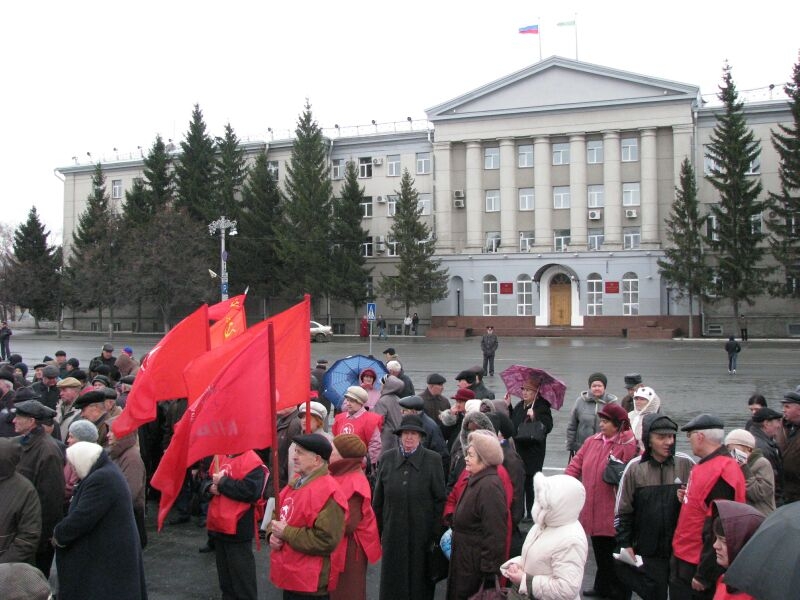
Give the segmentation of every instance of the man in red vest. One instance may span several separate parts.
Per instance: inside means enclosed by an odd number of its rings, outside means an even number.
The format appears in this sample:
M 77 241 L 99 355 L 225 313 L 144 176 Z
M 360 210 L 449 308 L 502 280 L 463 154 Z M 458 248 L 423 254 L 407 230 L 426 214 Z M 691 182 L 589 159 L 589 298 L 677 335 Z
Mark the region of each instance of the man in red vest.
M 293 458 L 296 476 L 281 492 L 276 507 L 276 518 L 269 523 L 267 534 L 271 550 L 270 580 L 277 587 L 284 590 L 283 600 L 292 600 L 306 598 L 327 599 L 344 567 L 344 553 L 332 556 L 343 536 L 347 511 L 347 501 L 338 484 L 328 472 L 328 463 L 332 450 L 331 443 L 321 434 L 306 434 L 294 437 L 295 453 Z
M 263 499 L 268 475 L 267 469 L 258 455 L 250 450 L 238 455 L 215 455 L 210 470 L 211 480 L 207 480 L 206 494 L 211 498 L 208 510 L 206 525 L 215 550 L 219 584 L 224 598 L 235 598 L 239 600 L 257 600 L 257 583 L 252 543 L 257 525 L 256 504 Z
M 671 600 L 712 600 L 715 590 L 715 583 L 723 571 L 716 562 L 716 554 L 713 548 L 715 537 L 712 530 L 712 504 L 714 500 L 731 500 L 745 503 L 745 480 L 740 468 L 723 445 L 724 435 L 724 422 L 717 417 L 709 414 L 700 414 L 681 429 L 686 431 L 693 453 L 701 459 L 692 469 L 686 487 L 678 490 L 678 498 L 682 504 L 672 544 L 673 551 L 669 592 Z

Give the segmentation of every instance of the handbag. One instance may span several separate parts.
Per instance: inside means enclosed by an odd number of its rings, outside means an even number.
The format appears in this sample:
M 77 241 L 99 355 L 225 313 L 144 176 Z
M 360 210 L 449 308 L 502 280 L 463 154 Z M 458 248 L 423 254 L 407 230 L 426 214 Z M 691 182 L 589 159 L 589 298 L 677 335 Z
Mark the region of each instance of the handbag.
M 603 472 L 602 478 L 605 483 L 614 486 L 618 486 L 620 482 L 627 463 L 623 462 L 611 454 L 609 454 L 606 465 Z
M 495 575 L 494 588 L 487 588 L 483 581 L 480 588 L 475 594 L 469 596 L 468 600 L 511 600 L 520 599 L 524 597 L 512 587 L 501 587 L 498 579 Z
M 435 584 L 447 578 L 449 573 L 449 561 L 442 550 L 438 539 L 434 539 L 428 548 L 425 559 L 425 576 L 430 583 Z
M 518 427 L 514 440 L 524 443 L 536 443 L 541 444 L 545 442 L 546 438 L 546 432 L 544 424 L 541 422 L 536 420 L 532 421 L 525 419 Z

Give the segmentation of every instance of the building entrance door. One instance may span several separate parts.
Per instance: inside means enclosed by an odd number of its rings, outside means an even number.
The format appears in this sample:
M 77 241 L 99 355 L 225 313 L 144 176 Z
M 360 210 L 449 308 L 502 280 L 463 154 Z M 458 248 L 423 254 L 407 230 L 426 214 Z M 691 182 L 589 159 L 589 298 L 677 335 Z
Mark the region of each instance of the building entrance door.
M 552 278 L 549 288 L 550 294 L 550 324 L 554 326 L 569 326 L 571 323 L 571 291 L 572 286 L 569 277 L 563 273 L 559 273 Z

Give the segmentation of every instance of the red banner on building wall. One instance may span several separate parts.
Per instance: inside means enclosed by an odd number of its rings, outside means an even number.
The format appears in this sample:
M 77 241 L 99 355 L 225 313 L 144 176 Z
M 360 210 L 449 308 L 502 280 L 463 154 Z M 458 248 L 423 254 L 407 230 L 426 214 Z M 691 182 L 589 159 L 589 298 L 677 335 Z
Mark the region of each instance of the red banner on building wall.
M 606 281 L 605 286 L 604 293 L 609 294 L 620 294 L 620 285 L 618 281 Z
M 500 294 L 513 294 L 513 282 L 502 282 L 499 284 L 500 290 Z

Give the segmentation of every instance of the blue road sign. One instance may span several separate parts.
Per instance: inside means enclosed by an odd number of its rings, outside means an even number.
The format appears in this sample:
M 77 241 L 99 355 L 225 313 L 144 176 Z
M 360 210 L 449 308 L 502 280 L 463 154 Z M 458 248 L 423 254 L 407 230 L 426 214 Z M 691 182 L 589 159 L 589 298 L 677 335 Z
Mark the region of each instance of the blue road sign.
M 367 306 L 367 316 L 369 321 L 375 321 L 376 319 L 376 303 L 368 303 Z

